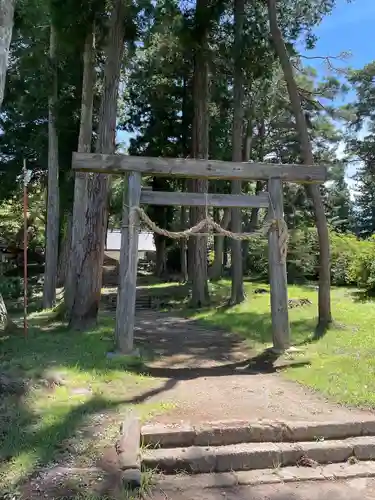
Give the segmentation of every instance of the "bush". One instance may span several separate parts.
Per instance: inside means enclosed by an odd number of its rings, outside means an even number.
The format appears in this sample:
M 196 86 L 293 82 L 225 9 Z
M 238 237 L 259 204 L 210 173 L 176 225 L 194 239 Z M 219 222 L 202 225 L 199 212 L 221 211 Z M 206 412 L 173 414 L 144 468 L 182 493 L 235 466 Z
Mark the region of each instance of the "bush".
M 250 275 L 255 276 L 260 279 L 268 279 L 268 246 L 266 238 L 260 238 L 254 237 L 249 240 L 248 251 L 246 262 L 247 272 Z
M 2 295 L 4 300 L 17 299 L 23 295 L 23 279 L 16 277 L 6 277 L 2 276 L 0 280 L 0 292 Z
M 330 230 L 331 263 L 331 275 L 332 285 L 339 286 L 347 286 L 356 285 L 369 291 L 375 291 L 375 237 L 369 240 L 358 240 L 353 234 L 341 234 Z M 291 231 L 289 235 L 287 264 L 288 278 L 288 283 L 299 283 L 310 280 L 318 279 L 319 263 L 319 248 L 316 228 L 308 228 Z M 255 238 L 249 241 L 249 252 L 247 256 L 247 270 L 250 275 L 266 279 L 268 278 L 268 256 L 267 241 L 262 238 Z
M 360 241 L 353 235 L 339 234 L 332 231 L 330 232 L 331 254 L 331 274 L 332 284 L 337 286 L 350 285 L 355 284 L 355 278 L 353 281 L 353 275 L 351 271 L 351 267 L 361 251 L 361 247 L 364 242 Z
M 289 236 L 287 264 L 288 280 L 290 283 L 294 283 L 308 280 L 315 279 L 317 274 L 318 250 L 316 235 L 314 230 L 310 229 L 300 230 L 292 231 Z M 268 244 L 266 238 L 254 238 L 249 241 L 249 251 L 247 257 L 247 270 L 249 274 L 258 278 L 268 279 Z
M 331 281 L 333 286 L 358 286 L 369 292 L 375 292 L 375 237 L 368 240 L 360 240 L 351 234 L 343 234 L 330 230 L 331 270 Z M 300 284 L 301 282 L 317 280 L 319 273 L 319 248 L 316 228 L 303 228 L 290 231 L 289 237 L 287 262 L 288 282 L 292 284 Z M 268 246 L 267 239 L 254 237 L 248 241 L 248 251 L 246 259 L 246 273 L 254 279 L 268 280 Z M 170 271 L 179 272 L 181 267 L 179 246 L 174 244 L 168 251 L 167 266 Z M 208 263 L 212 264 L 214 257 L 214 252 L 211 248 L 208 253 Z M 14 289 L 14 294 L 18 294 L 16 284 L 9 287 Z
M 288 283 L 300 283 L 304 281 L 317 279 L 318 270 L 318 244 L 316 232 L 314 229 L 306 228 L 307 229 L 291 231 L 289 237 L 287 263 Z
M 349 269 L 349 275 L 351 280 L 358 286 L 365 289 L 367 292 L 371 293 L 375 292 L 375 238 L 373 237 L 365 241 L 360 241 L 354 257 Z

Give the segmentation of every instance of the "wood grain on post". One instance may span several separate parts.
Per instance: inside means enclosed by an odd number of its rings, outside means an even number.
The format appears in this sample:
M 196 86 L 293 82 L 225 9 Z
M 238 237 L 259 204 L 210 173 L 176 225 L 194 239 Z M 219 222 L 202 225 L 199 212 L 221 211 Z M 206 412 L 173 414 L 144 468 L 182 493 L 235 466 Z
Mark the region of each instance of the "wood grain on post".
M 320 165 L 282 164 L 267 163 L 233 162 L 216 160 L 148 157 L 113 154 L 79 153 L 73 153 L 72 164 L 73 170 L 77 171 L 118 174 L 134 171 L 141 172 L 148 175 L 175 176 L 206 179 L 213 178 L 220 178 L 244 180 L 268 180 L 274 176 L 286 181 L 306 183 L 323 183 L 327 178 L 327 167 Z
M 138 247 L 139 217 L 137 213 L 132 216 L 133 225 L 130 224 L 130 209 L 134 206 L 139 206 L 140 202 L 141 186 L 141 174 L 138 172 L 131 172 L 125 179 L 123 202 L 123 209 L 119 273 L 119 282 L 117 298 L 116 320 L 115 335 L 118 350 L 124 354 L 131 354 L 133 350 L 134 332 L 134 324 L 136 293 L 137 265 L 138 257 Z
M 142 190 L 140 204 L 160 205 L 165 206 L 169 205 L 174 206 L 202 206 L 219 207 L 258 208 L 267 208 L 269 205 L 269 198 L 267 193 L 261 193 L 258 195 L 249 195 L 241 194 L 237 195 L 227 194 L 222 194 L 179 192 L 168 192 L 158 191 Z
M 268 239 L 269 247 L 269 276 L 271 296 L 272 331 L 273 341 L 273 350 L 276 352 L 282 352 L 290 347 L 290 330 L 288 314 L 288 298 L 287 281 L 286 262 L 281 256 L 278 238 L 278 229 L 273 225 L 270 230 Z M 268 189 L 270 197 L 270 214 L 272 218 L 279 219 L 284 218 L 282 181 L 278 178 L 268 180 Z

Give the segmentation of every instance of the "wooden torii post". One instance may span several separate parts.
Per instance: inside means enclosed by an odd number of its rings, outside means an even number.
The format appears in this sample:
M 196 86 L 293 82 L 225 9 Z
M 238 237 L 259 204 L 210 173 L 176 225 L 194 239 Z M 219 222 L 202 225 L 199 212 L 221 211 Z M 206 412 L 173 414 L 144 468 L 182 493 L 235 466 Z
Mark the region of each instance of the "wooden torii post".
M 208 206 L 232 208 L 270 208 L 274 220 L 283 220 L 284 212 L 282 182 L 311 183 L 323 183 L 327 177 L 327 167 L 318 165 L 274 164 L 191 159 L 138 157 L 89 153 L 73 153 L 73 171 L 104 173 L 102 174 L 124 174 L 126 178 L 124 193 L 121 244 L 115 332 L 118 350 L 126 355 L 134 350 L 134 327 L 138 247 L 139 215 L 133 211 L 129 222 L 131 209 L 142 204 L 185 206 Z M 290 347 L 290 330 L 288 314 L 288 299 L 286 263 L 280 252 L 279 239 L 279 231 L 277 225 L 272 225 L 268 234 L 269 252 L 269 272 L 273 343 L 273 347 L 276 352 L 281 352 Z M 255 195 L 242 195 L 152 191 L 140 189 L 142 174 L 167 177 L 172 176 L 214 179 L 263 180 L 268 182 L 268 192 Z

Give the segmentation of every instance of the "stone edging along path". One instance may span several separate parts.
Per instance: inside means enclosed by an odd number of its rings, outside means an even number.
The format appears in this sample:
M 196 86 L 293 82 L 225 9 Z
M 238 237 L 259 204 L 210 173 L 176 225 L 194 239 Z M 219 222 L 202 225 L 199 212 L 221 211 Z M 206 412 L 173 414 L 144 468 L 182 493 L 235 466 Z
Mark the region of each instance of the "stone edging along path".
M 142 462 L 145 467 L 172 474 L 178 473 L 182 471 L 193 474 L 216 472 L 243 471 L 284 467 L 302 464 L 302 466 L 313 467 L 323 464 L 340 463 L 352 460 L 366 461 L 375 459 L 375 437 L 362 436 L 343 440 L 334 440 L 287 443 L 244 443 L 233 445 L 201 447 L 195 446 L 187 448 L 163 448 L 145 451 L 142 455 Z
M 200 474 L 192 476 L 181 474 L 172 476 L 168 475 L 164 476 L 162 475 L 158 476 L 154 484 L 154 487 L 163 491 L 168 491 L 200 490 L 214 488 L 229 488 L 237 486 L 257 486 L 269 484 L 292 483 L 300 482 L 323 481 L 338 481 L 356 478 L 375 478 L 375 464 L 372 460 L 351 464 L 347 463 L 330 464 L 313 468 L 295 466 L 269 469 L 244 471 L 234 471 L 223 473 Z
M 116 445 L 123 485 L 137 487 L 141 482 L 141 467 L 155 472 L 156 486 L 166 490 L 170 489 L 229 487 L 240 485 L 252 485 L 273 483 L 366 477 L 375 477 L 375 418 L 366 418 L 356 421 L 330 421 L 326 422 L 228 421 L 205 423 L 197 425 L 140 425 L 140 419 L 130 412 L 122 425 L 120 438 Z M 180 473 L 193 474 L 188 476 Z
M 236 471 L 249 471 L 258 469 L 272 469 L 297 465 L 313 468 L 327 464 L 366 461 L 375 460 L 375 420 L 365 420 L 357 422 L 301 423 L 241 422 L 219 422 L 192 427 L 188 426 L 146 426 L 142 428 L 142 439 L 145 446 L 142 452 L 142 460 L 143 466 L 169 474 L 177 474 L 182 471 L 192 474 L 221 473 Z M 375 471 L 375 464 L 371 470 Z
M 361 420 L 317 422 L 298 422 L 258 421 L 254 422 L 246 421 L 221 421 L 192 425 L 185 424 L 175 425 L 163 425 L 153 424 L 143 426 L 141 432 L 143 446 L 149 447 L 166 448 L 200 446 L 220 446 L 243 443 L 249 443 L 315 441 L 319 439 L 345 439 L 350 437 L 375 436 L 375 417 Z

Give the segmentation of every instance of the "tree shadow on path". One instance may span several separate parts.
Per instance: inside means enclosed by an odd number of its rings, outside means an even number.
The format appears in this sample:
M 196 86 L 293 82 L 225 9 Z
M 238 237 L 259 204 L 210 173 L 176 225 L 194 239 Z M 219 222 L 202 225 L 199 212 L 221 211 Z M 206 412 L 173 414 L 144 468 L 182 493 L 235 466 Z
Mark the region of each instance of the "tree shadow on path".
M 136 343 L 158 362 L 148 364 L 145 369 L 152 377 L 186 379 L 210 376 L 223 376 L 245 374 L 273 373 L 288 366 L 305 365 L 305 361 L 285 360 L 283 364 L 278 363 L 279 356 L 267 349 L 260 353 L 256 350 L 250 347 L 251 343 L 247 339 L 256 344 L 270 342 L 272 338 L 269 314 L 239 313 L 242 317 L 238 319 L 238 314 L 234 315 L 232 329 L 236 330 L 236 320 L 243 324 L 253 325 L 246 338 L 224 330 L 225 324 L 221 327 L 206 325 L 202 322 L 180 317 L 175 317 L 162 313 L 145 313 L 138 316 L 135 337 Z M 311 333 L 311 321 L 294 322 L 295 329 L 299 331 L 299 336 L 304 338 Z

